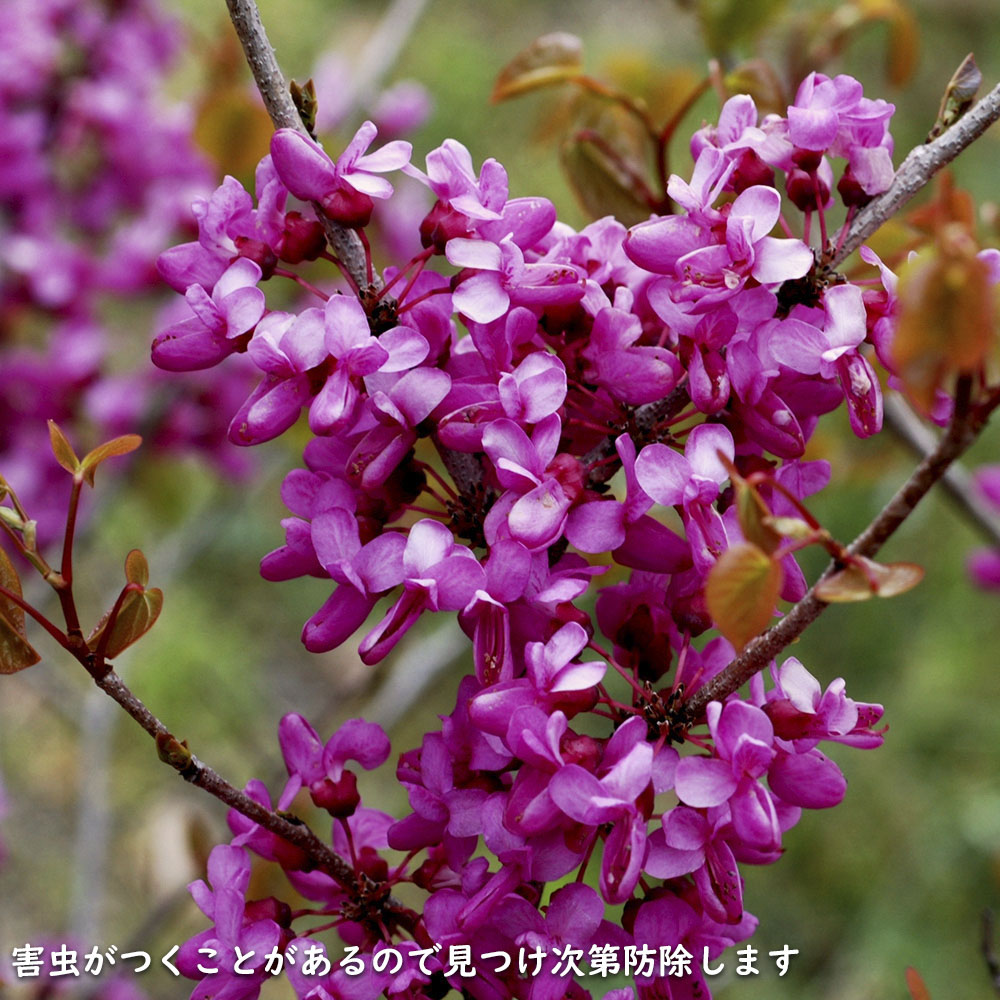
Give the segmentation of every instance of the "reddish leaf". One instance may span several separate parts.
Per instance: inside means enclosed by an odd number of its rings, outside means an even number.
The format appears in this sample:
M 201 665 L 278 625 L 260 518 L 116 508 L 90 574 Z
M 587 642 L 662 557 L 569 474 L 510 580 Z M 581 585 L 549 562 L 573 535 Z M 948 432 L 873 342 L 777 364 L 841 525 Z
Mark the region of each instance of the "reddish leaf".
M 26 668 L 40 661 L 40 656 L 26 639 L 25 622 L 25 614 L 22 608 L 12 600 L 0 595 L 0 674 L 11 674 Z M 18 597 L 22 595 L 21 583 L 16 569 L 4 550 L 0 548 L 0 585 Z
M 782 82 L 772 66 L 763 59 L 753 59 L 740 63 L 724 76 L 723 84 L 728 94 L 750 94 L 760 114 L 774 113 L 782 115 L 786 114 L 789 101 Z
M 495 103 L 537 89 L 570 80 L 578 76 L 582 70 L 582 42 L 578 37 L 564 32 L 556 32 L 539 37 L 504 66 L 498 75 L 490 99 Z
M 864 565 L 852 564 L 836 572 L 816 585 L 814 592 L 818 598 L 828 603 L 843 603 L 863 601 L 875 596 L 886 598 L 896 596 L 910 590 L 922 580 L 924 572 L 921 566 L 906 562 L 883 564 L 859 557 L 858 562 Z
M 733 545 L 720 558 L 709 574 L 705 589 L 705 596 L 708 610 L 720 631 L 737 649 L 741 649 L 751 639 L 761 633 L 771 620 L 783 581 L 783 572 L 780 565 L 756 545 L 746 542 Z
M 935 246 L 924 249 L 901 267 L 898 291 L 900 318 L 892 349 L 893 360 L 905 389 L 916 405 L 926 413 L 933 407 L 936 389 L 947 387 L 948 378 L 962 372 L 972 372 L 981 366 L 993 344 L 995 329 L 995 295 L 986 264 L 976 257 L 977 247 L 963 226 L 952 222 L 943 228 Z
M 59 464 L 70 473 L 75 475 L 80 467 L 80 462 L 68 440 L 55 422 L 50 419 L 48 425 L 52 450 Z
M 134 590 L 129 592 L 123 600 L 106 646 L 105 658 L 112 659 L 143 636 L 154 624 L 162 610 L 163 598 L 162 591 L 157 588 L 147 590 Z M 109 616 L 105 615 L 88 639 L 88 646 L 93 650 L 97 649 L 106 630 Z
M 148 584 L 149 574 L 149 569 L 147 561 L 140 549 L 133 549 L 127 556 L 125 562 L 125 573 L 128 583 L 136 583 L 144 587 Z
M 636 187 L 627 170 L 596 142 L 585 138 L 576 138 L 565 143 L 560 151 L 560 158 L 572 188 L 585 212 L 595 220 L 610 214 L 627 226 L 634 225 L 650 216 L 650 207 Z
M 931 1000 L 930 994 L 920 974 L 912 967 L 908 967 L 905 973 L 906 983 L 910 994 L 913 1000 Z

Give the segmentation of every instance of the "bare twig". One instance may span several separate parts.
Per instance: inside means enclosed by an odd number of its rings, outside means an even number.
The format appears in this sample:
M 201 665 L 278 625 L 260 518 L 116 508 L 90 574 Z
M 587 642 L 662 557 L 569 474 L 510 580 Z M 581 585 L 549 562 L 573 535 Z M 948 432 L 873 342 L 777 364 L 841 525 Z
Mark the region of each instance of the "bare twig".
M 261 20 L 255 0 L 226 0 L 232 22 L 239 38 L 258 89 L 275 128 L 291 128 L 303 134 L 308 135 L 293 101 Z M 324 226 L 327 238 L 335 253 L 360 288 L 368 286 L 366 259 L 363 246 L 356 232 L 338 225 L 327 218 L 320 208 L 316 206 L 317 214 Z
M 935 173 L 953 160 L 1000 118 L 1000 83 L 937 139 L 914 148 L 902 162 L 889 189 L 874 199 L 856 215 L 842 244 L 829 262 L 834 267 L 843 261 L 888 219 L 895 216 L 906 203 L 924 187 Z
M 849 555 L 872 557 L 902 524 L 929 490 L 942 478 L 949 467 L 974 441 L 984 426 L 996 402 L 991 400 L 990 405 L 976 408 L 967 414 L 957 402 L 955 417 L 933 451 L 923 459 L 908 479 L 874 520 L 846 549 Z M 772 659 L 800 635 L 829 605 L 815 596 L 816 586 L 835 572 L 836 566 L 832 564 L 801 600 L 773 627 L 750 643 L 738 657 L 688 699 L 684 706 L 686 717 L 693 721 L 702 716 L 709 702 L 723 699 L 765 668 Z
M 160 758 L 174 769 L 189 783 L 204 790 L 248 819 L 303 851 L 303 870 L 319 869 L 327 874 L 351 896 L 363 894 L 372 887 L 363 876 L 356 875 L 353 868 L 322 842 L 305 823 L 278 813 L 261 805 L 194 756 L 139 699 L 112 669 L 95 679 L 97 686 L 116 702 L 155 740 Z M 409 911 L 390 895 L 378 904 L 382 913 L 390 912 L 402 923 L 408 923 Z
M 1000 520 L 978 494 L 967 469 L 957 462 L 947 470 L 941 481 L 941 486 L 968 519 L 974 528 L 993 546 L 1000 548 Z M 885 398 L 885 423 L 919 458 L 930 454 L 938 444 L 936 435 L 898 394 L 891 394 Z
M 259 804 L 189 752 L 127 686 L 116 672 L 110 669 L 104 676 L 96 680 L 97 686 L 116 702 L 156 741 L 160 757 L 190 783 L 205 790 L 259 825 L 302 849 L 316 864 L 343 887 L 350 888 L 356 883 L 353 870 L 338 856 L 323 844 L 307 826 L 285 818 Z

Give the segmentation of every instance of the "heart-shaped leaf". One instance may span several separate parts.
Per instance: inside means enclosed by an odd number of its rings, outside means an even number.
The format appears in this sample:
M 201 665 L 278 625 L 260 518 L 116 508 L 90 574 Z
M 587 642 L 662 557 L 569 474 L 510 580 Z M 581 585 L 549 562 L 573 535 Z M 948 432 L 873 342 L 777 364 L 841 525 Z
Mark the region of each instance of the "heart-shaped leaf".
M 149 575 L 148 563 L 143 553 L 138 548 L 130 551 L 125 560 L 125 574 L 127 582 L 138 584 L 144 588 L 148 583 Z
M 495 103 L 520 94 L 575 78 L 583 71 L 582 42 L 578 37 L 564 32 L 556 32 L 539 37 L 504 66 L 498 75 L 490 99 Z
M 751 639 L 760 634 L 771 620 L 783 581 L 782 566 L 756 545 L 745 541 L 730 547 L 719 559 L 708 575 L 705 590 L 705 596 L 708 610 L 720 631 L 737 649 L 741 649 Z
M 140 639 L 154 624 L 162 610 L 163 594 L 157 587 L 149 590 L 133 589 L 123 599 L 106 645 L 104 655 L 106 659 L 113 659 L 129 646 Z M 107 629 L 109 616 L 105 615 L 88 639 L 88 645 L 93 651 L 98 648 Z

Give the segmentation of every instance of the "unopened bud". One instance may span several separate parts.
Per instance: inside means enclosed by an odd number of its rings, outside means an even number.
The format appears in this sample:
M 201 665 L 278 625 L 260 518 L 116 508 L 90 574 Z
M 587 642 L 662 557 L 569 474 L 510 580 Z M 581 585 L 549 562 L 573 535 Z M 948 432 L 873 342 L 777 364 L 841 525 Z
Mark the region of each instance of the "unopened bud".
M 310 786 L 311 797 L 316 805 L 325 809 L 337 818 L 346 818 L 354 814 L 360 802 L 360 796 L 357 790 L 356 776 L 351 771 L 345 771 L 338 781 L 327 778 Z
M 325 215 L 333 221 L 350 228 L 362 228 L 369 223 L 374 205 L 373 201 L 369 196 L 346 185 L 344 185 L 325 195 L 320 204 Z
M 279 238 L 276 249 L 281 260 L 294 265 L 306 260 L 314 260 L 322 253 L 326 246 L 326 239 L 322 226 L 315 220 L 306 219 L 301 213 L 293 211 L 286 214 L 282 234 Z

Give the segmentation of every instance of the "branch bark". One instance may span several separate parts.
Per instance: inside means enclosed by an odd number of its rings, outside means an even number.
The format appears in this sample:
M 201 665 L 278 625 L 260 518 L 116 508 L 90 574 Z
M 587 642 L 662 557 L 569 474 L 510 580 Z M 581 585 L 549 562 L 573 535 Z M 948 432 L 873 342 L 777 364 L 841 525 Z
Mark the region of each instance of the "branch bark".
M 944 475 L 953 462 L 966 451 L 982 430 L 998 401 L 991 400 L 988 404 L 964 413 L 964 407 L 956 402 L 956 415 L 932 452 L 926 456 L 879 514 L 847 548 L 849 555 L 873 557 L 913 511 L 919 502 Z M 749 643 L 742 653 L 722 671 L 686 700 L 683 707 L 687 719 L 692 722 L 702 717 L 707 706 L 712 700 L 722 700 L 767 666 L 773 658 L 795 640 L 829 605 L 815 596 L 816 586 L 838 568 L 832 564 L 801 600 L 773 627 Z
M 355 885 L 354 873 L 351 867 L 332 851 L 304 824 L 294 822 L 262 806 L 186 750 L 166 727 L 129 688 L 113 669 L 102 677 L 94 679 L 97 686 L 122 707 L 156 742 L 162 760 L 174 768 L 186 781 L 209 792 L 213 796 L 259 825 L 302 849 L 325 872 L 348 891 Z
M 264 28 L 255 0 L 226 0 L 231 20 L 241 43 L 256 85 L 275 128 L 290 128 L 308 136 Z M 366 258 L 363 245 L 356 232 L 333 223 L 318 206 L 314 206 L 326 233 L 327 239 L 335 254 L 349 272 L 359 288 L 368 287 Z
M 953 160 L 1000 118 L 1000 83 L 938 138 L 912 149 L 898 169 L 889 189 L 874 199 L 859 212 L 852 223 L 844 240 L 829 262 L 834 267 L 840 264 L 886 221 L 897 214 L 904 205 L 925 186 L 934 174 Z

